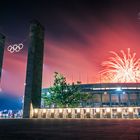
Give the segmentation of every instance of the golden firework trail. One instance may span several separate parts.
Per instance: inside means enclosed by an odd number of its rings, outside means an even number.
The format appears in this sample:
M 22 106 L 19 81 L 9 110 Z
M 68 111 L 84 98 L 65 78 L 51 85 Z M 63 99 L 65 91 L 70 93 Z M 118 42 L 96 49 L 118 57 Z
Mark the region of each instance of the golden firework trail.
M 108 60 L 103 62 L 102 65 L 104 69 L 100 72 L 102 79 L 103 82 L 116 82 L 114 83 L 121 82 L 119 83 L 126 82 L 140 82 L 140 59 L 137 59 L 136 57 L 136 53 L 132 53 L 130 52 L 130 48 L 128 48 L 126 54 L 123 50 L 119 51 L 121 52 L 121 55 L 120 55 L 113 51 L 110 51 L 110 52 L 113 56 L 108 59 Z

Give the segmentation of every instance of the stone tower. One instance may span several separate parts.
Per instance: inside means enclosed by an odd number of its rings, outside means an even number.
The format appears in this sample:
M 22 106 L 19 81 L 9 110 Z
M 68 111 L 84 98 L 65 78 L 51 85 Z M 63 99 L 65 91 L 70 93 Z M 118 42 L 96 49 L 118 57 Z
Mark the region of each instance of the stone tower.
M 23 118 L 29 118 L 30 116 L 31 106 L 31 104 L 33 108 L 40 108 L 41 104 L 41 98 L 42 80 L 43 60 L 44 44 L 44 28 L 38 21 L 34 20 L 32 20 L 30 26 L 30 30 L 29 39 L 30 37 L 28 52 L 28 56 L 26 74 L 25 90 L 24 99 L 23 116 Z
M 4 52 L 5 40 L 5 36 L 1 34 L 0 35 L 0 82 L 1 80 L 2 69 L 3 61 Z

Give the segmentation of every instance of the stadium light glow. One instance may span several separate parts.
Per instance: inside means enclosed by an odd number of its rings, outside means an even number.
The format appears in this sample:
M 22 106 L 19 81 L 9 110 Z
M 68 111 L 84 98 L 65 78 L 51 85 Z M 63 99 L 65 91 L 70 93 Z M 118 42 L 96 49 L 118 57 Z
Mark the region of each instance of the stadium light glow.
M 116 91 L 122 91 L 120 87 L 117 87 Z
M 47 96 L 50 96 L 50 92 L 47 92 Z
M 125 94 L 125 91 L 122 93 Z

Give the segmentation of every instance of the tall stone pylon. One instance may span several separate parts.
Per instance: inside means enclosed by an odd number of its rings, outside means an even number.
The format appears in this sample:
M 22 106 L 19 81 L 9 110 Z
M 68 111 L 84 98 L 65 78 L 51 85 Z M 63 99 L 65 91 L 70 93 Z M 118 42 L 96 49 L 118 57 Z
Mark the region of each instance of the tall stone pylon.
M 1 81 L 2 70 L 3 60 L 4 53 L 5 41 L 5 36 L 4 35 L 0 33 L 0 83 Z
M 40 108 L 41 104 L 41 98 L 42 80 L 43 60 L 44 46 L 44 28 L 38 21 L 34 20 L 32 20 L 30 26 L 30 30 L 29 39 L 30 37 L 28 52 L 28 56 L 26 74 L 25 90 L 24 99 L 23 114 L 23 118 L 29 118 L 30 116 L 31 110 L 31 106 L 34 108 Z

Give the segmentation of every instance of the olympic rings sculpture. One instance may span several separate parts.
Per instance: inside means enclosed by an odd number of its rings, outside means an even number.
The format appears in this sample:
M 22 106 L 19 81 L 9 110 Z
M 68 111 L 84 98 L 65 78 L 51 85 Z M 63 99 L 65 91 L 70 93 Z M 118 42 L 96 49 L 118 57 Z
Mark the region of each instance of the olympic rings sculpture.
M 20 44 L 9 45 L 7 48 L 7 49 L 10 53 L 19 52 L 22 48 L 23 50 L 23 46 L 24 46 L 21 42 Z

